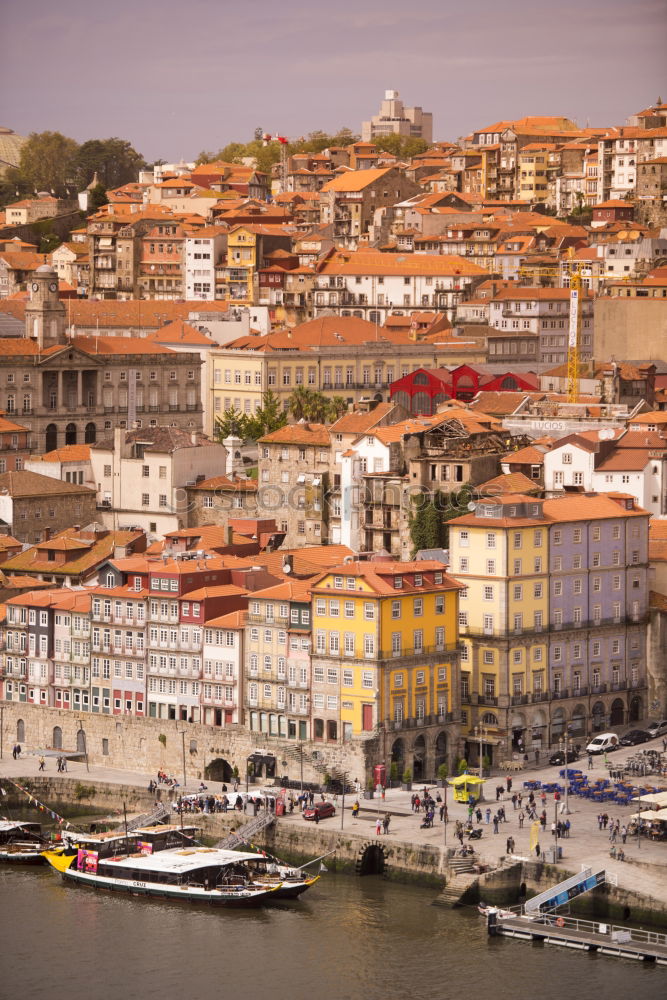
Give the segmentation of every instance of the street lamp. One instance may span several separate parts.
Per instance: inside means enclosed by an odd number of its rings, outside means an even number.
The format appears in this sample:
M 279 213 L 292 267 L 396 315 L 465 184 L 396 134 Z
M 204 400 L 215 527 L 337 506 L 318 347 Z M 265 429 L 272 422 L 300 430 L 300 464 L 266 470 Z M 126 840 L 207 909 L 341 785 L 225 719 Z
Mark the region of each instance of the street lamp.
M 479 778 L 483 780 L 483 740 L 488 734 L 486 727 L 481 724 L 475 727 L 475 733 L 479 740 Z
M 568 794 L 569 786 L 568 763 L 568 734 L 566 729 L 565 735 L 559 738 L 559 742 L 561 749 L 564 749 L 565 783 L 565 793 L 564 810 L 566 815 L 569 815 L 569 803 Z

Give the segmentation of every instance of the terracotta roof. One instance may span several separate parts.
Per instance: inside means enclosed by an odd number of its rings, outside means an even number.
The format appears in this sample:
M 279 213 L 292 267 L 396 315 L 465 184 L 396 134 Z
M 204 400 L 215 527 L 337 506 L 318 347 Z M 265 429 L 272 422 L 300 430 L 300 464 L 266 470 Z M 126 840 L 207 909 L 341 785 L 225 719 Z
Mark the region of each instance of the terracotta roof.
M 497 517 L 478 517 L 472 513 L 452 520 L 449 524 L 455 524 L 480 527 L 491 526 L 510 528 L 514 526 L 528 526 L 541 523 L 556 523 L 596 519 L 610 519 L 626 517 L 648 516 L 648 512 L 636 506 L 629 510 L 617 503 L 614 497 L 621 499 L 633 499 L 629 494 L 612 493 L 568 494 L 538 502 L 542 504 L 543 516 L 537 518 Z M 526 502 L 533 504 L 537 498 L 519 494 L 495 497 L 493 502 L 505 506 Z
M 367 412 L 353 411 L 344 414 L 329 427 L 330 434 L 362 434 L 374 426 L 391 412 L 396 404 L 389 402 L 379 402 L 375 408 Z
M 3 416 L 0 416 L 0 434 L 16 432 L 20 432 L 27 433 L 29 429 L 25 426 L 17 424 Z
M 383 168 L 359 170 L 351 172 L 345 172 L 323 186 L 322 192 L 345 192 L 352 193 L 361 191 L 369 185 L 380 179 L 391 170 L 395 168 L 392 167 Z
M 541 486 L 527 477 L 522 472 L 514 472 L 500 475 L 491 479 L 477 487 L 477 490 L 486 495 L 491 496 L 502 494 L 513 494 L 520 493 L 527 494 L 541 490 Z
M 312 585 L 312 581 L 297 580 L 287 580 L 287 581 L 265 589 L 252 592 L 252 598 L 269 599 L 306 602 L 310 602 L 310 594 Z
M 624 449 L 618 449 L 613 452 L 596 467 L 596 471 L 604 472 L 619 471 L 623 472 L 628 471 L 640 471 L 644 470 L 650 460 L 650 455 L 649 450 L 629 448 Z
M 56 462 L 84 462 L 90 460 L 90 446 L 86 445 L 66 445 L 61 448 L 45 453 L 40 456 L 31 456 L 31 461 Z
M 65 482 L 55 478 L 24 470 L 0 473 L 0 492 L 4 491 L 14 499 L 55 495 L 95 495 L 95 491 L 83 485 Z
M 544 455 L 547 448 L 539 448 L 534 445 L 525 447 L 514 452 L 509 452 L 503 456 L 502 461 L 509 464 L 521 464 L 542 465 L 544 462 Z
M 142 532 L 132 531 L 109 531 L 99 536 L 91 537 L 87 550 L 75 551 L 71 559 L 59 565 L 40 556 L 39 546 L 34 546 L 12 557 L 2 564 L 3 570 L 24 573 L 47 573 L 51 575 L 78 576 L 88 573 L 93 573 L 98 566 L 112 557 L 116 546 L 124 546 L 141 536 Z M 55 536 L 53 541 L 64 538 L 71 538 L 85 540 L 85 529 L 81 532 L 71 528 Z
M 285 426 L 260 438 L 259 443 L 302 445 L 329 447 L 330 443 L 329 431 L 326 425 L 322 424 L 305 422 Z
M 664 595 L 656 591 L 649 591 L 649 606 L 662 612 L 667 612 L 667 596 Z
M 217 442 L 212 441 L 200 432 L 187 431 L 177 427 L 163 425 L 163 426 L 143 428 L 132 430 L 125 430 L 125 444 L 131 444 L 137 442 L 144 444 L 149 451 L 171 453 L 183 449 L 217 446 Z M 98 442 L 90 447 L 101 450 L 114 450 L 114 438 L 98 441 Z
M 103 300 L 71 299 L 65 303 L 67 322 L 75 327 L 99 328 L 102 332 L 106 328 L 117 328 L 156 329 L 176 319 L 187 319 L 191 312 L 206 312 L 224 314 L 228 311 L 228 303 L 221 301 L 177 301 L 139 299 L 121 300 Z M 9 313 L 19 319 L 24 319 L 26 301 L 0 299 L 0 311 Z
M 238 628 L 243 628 L 247 622 L 247 610 L 238 610 L 206 621 L 205 626 L 231 629 Z
M 363 249 L 349 252 L 337 251 L 324 261 L 320 268 L 320 273 L 324 275 L 391 275 L 408 276 L 412 274 L 452 277 L 459 276 L 474 276 L 488 274 L 488 271 L 465 258 L 454 255 L 447 255 L 384 253 L 374 250 Z
M 257 480 L 248 479 L 242 479 L 235 476 L 231 478 L 224 475 L 218 475 L 205 480 L 187 489 L 206 492 L 217 490 L 223 491 L 246 492 L 256 492 L 258 488 Z
M 526 397 L 537 398 L 544 398 L 544 394 L 538 393 L 503 391 L 487 391 L 481 390 L 470 405 L 474 411 L 479 409 L 485 413 L 499 415 L 508 415 L 514 412 Z
M 219 585 L 209 585 L 201 587 L 183 594 L 183 598 L 192 601 L 201 601 L 208 598 L 223 597 L 245 596 L 248 592 L 246 588 L 231 584 L 221 584 Z
M 173 344 L 186 344 L 194 346 L 200 346 L 213 347 L 218 346 L 216 341 L 182 320 L 176 320 L 150 334 L 145 339 L 146 341 L 168 345 Z
M 322 586 L 323 579 L 332 574 L 343 576 L 344 585 L 342 590 L 337 588 L 336 593 L 353 593 L 358 597 L 360 592 L 355 587 L 352 591 L 347 591 L 347 578 L 362 578 L 378 596 L 394 596 L 407 593 L 416 594 L 447 590 L 464 590 L 464 586 L 445 573 L 445 563 L 429 560 L 410 562 L 402 562 L 378 560 L 374 561 L 357 561 L 330 567 L 326 574 L 312 585 L 313 593 L 332 593 L 331 588 Z M 432 584 L 420 587 L 411 586 L 406 579 L 406 575 L 436 571 L 443 573 L 443 584 Z M 393 585 L 393 576 L 403 576 L 403 585 L 399 591 Z M 392 583 L 388 582 L 386 577 L 392 577 Z

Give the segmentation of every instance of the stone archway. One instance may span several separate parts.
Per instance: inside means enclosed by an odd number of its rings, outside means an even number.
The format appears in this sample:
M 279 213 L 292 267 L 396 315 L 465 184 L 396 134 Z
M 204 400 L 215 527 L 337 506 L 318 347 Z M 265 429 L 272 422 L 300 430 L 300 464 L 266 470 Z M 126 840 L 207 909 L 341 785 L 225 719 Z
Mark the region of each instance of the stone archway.
M 62 728 L 56 725 L 53 729 L 52 738 L 52 745 L 54 749 L 62 749 L 63 745 L 62 738 Z
M 548 727 L 546 713 L 541 709 L 533 710 L 530 729 L 527 735 L 528 739 L 524 742 L 527 749 L 530 740 L 534 746 L 546 745 L 548 738 Z
M 84 729 L 78 729 L 77 732 L 76 742 L 77 748 L 77 752 L 82 753 L 86 753 L 86 735 Z
M 512 750 L 518 751 L 525 743 L 526 720 L 524 714 L 519 712 L 513 712 L 510 720 L 511 738 L 511 746 Z
M 642 699 L 638 694 L 632 697 L 630 702 L 628 720 L 630 722 L 637 722 L 642 716 Z
M 398 778 L 400 779 L 405 768 L 405 743 L 403 739 L 399 738 L 393 742 L 391 749 L 391 762 L 396 763 L 398 771 Z
M 385 875 L 387 866 L 385 848 L 381 844 L 375 843 L 368 843 L 362 848 L 356 863 L 356 872 L 359 876 L 374 875 Z
M 625 717 L 625 706 L 622 698 L 615 698 L 611 705 L 610 720 L 610 726 L 618 726 L 623 725 Z
M 415 740 L 413 747 L 413 779 L 415 782 L 422 781 L 426 775 L 426 739 L 421 733 Z
M 564 735 L 566 723 L 566 718 L 565 711 L 562 707 L 558 707 L 553 711 L 551 726 L 551 742 L 555 744 Z
M 16 736 L 18 744 L 25 743 L 25 723 L 23 719 L 18 719 L 16 725 Z
M 586 707 L 582 704 L 578 704 L 574 708 L 569 726 L 569 732 L 572 738 L 584 737 L 586 733 Z
M 204 771 L 204 776 L 207 780 L 216 781 L 223 783 L 231 783 L 233 780 L 233 769 L 227 760 L 221 758 L 217 758 L 207 764 Z

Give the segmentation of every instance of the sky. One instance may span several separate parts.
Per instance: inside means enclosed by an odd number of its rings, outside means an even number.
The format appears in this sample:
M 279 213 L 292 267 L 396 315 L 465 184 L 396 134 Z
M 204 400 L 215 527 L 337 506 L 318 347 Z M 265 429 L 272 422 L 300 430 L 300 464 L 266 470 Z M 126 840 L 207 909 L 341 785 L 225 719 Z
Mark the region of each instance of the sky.
M 422 0 L 414 6 L 404 0 L 335 0 L 334 4 L 303 0 L 62 0 L 7 0 L 0 4 L 0 123 L 26 136 L 30 131 L 58 130 L 79 141 L 116 136 L 129 140 L 149 161 L 193 159 L 204 149 L 216 151 L 230 141 L 250 141 L 256 128 L 295 138 L 317 129 L 333 132 L 344 126 L 356 131 L 377 111 L 385 89 L 397 89 L 406 105 L 419 105 L 434 114 L 434 139 L 451 140 L 496 121 L 532 115 L 565 115 L 582 125 L 622 125 L 627 117 L 667 95 L 667 0 L 475 0 Z

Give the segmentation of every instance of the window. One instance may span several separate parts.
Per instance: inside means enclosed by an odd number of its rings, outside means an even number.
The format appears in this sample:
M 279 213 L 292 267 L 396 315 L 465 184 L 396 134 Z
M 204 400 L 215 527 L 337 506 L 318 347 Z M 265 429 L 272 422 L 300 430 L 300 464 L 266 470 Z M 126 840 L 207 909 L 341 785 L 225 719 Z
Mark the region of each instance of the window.
M 483 599 L 486 601 L 492 601 L 494 598 L 494 589 L 492 585 L 485 585 L 483 589 Z
M 423 614 L 423 598 L 416 598 L 413 602 L 413 615 L 416 617 L 421 617 Z
M 496 548 L 496 534 L 492 532 L 486 534 L 486 548 Z

